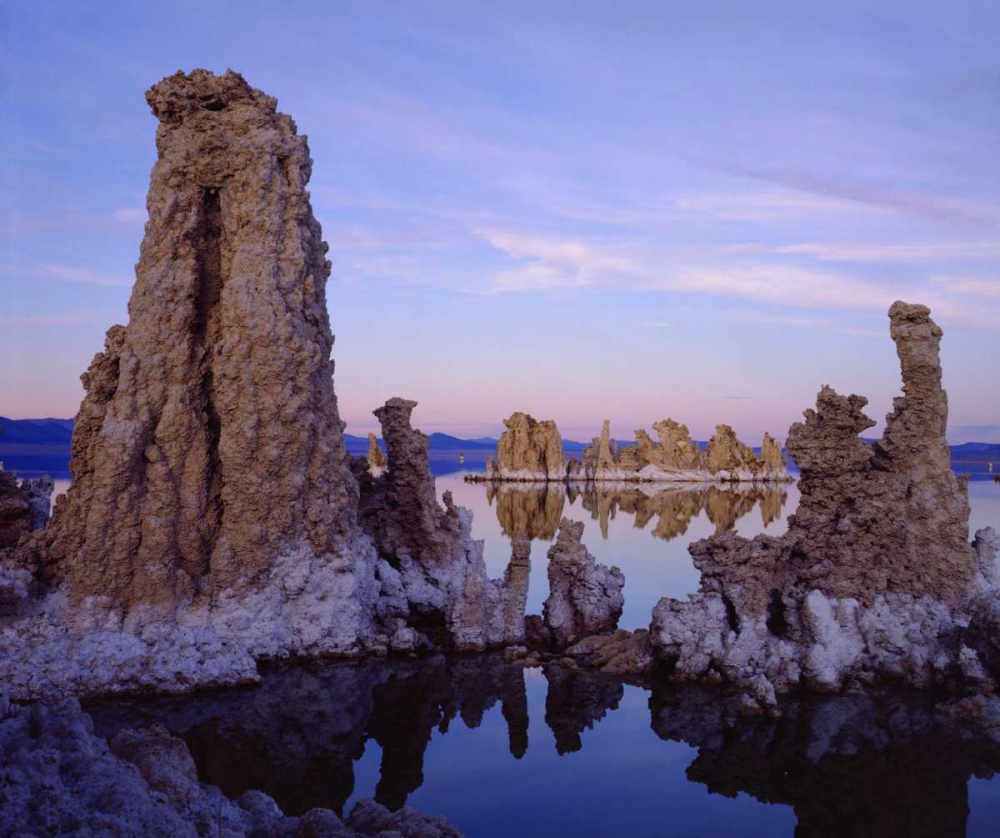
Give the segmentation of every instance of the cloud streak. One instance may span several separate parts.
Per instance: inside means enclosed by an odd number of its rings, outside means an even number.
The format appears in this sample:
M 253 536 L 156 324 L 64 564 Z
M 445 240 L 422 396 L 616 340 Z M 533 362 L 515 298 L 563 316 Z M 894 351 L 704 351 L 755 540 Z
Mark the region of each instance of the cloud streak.
M 37 266 L 37 272 L 43 276 L 60 281 L 101 287 L 130 288 L 135 280 L 112 273 L 107 273 L 81 267 L 55 264 L 42 264 Z

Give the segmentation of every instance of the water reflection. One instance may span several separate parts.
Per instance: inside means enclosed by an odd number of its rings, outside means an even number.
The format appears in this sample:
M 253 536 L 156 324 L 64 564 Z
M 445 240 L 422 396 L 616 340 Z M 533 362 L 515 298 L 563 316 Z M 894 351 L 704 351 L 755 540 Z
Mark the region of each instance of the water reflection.
M 668 485 L 614 486 L 590 483 L 582 485 L 555 483 L 523 484 L 485 484 L 487 500 L 494 508 L 503 534 L 510 537 L 521 535 L 552 541 L 567 505 L 573 506 L 579 497 L 582 506 L 599 525 L 602 539 L 609 539 L 609 523 L 621 514 L 632 516 L 635 529 L 644 530 L 656 519 L 650 530 L 653 537 L 669 540 L 685 535 L 693 519 L 704 513 L 718 534 L 734 528 L 740 519 L 759 507 L 761 522 L 765 528 L 781 518 L 781 511 L 789 496 L 785 485 L 760 487 Z
M 263 788 L 289 813 L 298 814 L 318 805 L 342 811 L 355 790 L 355 770 L 371 742 L 381 751 L 374 797 L 389 808 L 399 808 L 425 784 L 443 791 L 436 808 L 473 834 L 580 834 L 571 822 L 579 808 L 600 821 L 634 824 L 632 834 L 655 833 L 637 822 L 645 805 L 652 825 L 696 815 L 702 835 L 731 835 L 727 799 L 744 792 L 762 803 L 782 803 L 794 810 L 797 836 L 965 836 L 970 807 L 969 780 L 1000 770 L 1000 750 L 983 737 L 956 735 L 927 695 L 853 695 L 788 702 L 781 720 L 735 720 L 735 697 L 719 689 L 654 685 L 647 694 L 645 713 L 624 711 L 622 725 L 615 722 L 618 707 L 644 692 L 613 679 L 557 667 L 527 673 L 490 655 L 452 660 L 374 661 L 293 667 L 269 674 L 258 687 L 200 696 L 97 704 L 89 708 L 102 736 L 123 727 L 161 723 L 188 742 L 203 780 L 218 785 L 234 799 L 248 789 Z M 529 706 L 544 689 L 544 720 L 561 760 L 532 761 L 529 751 Z M 774 834 L 775 812 L 757 804 L 738 815 L 746 834 Z M 995 782 L 992 794 L 979 795 L 973 802 L 979 823 L 999 815 Z M 664 799 L 689 799 L 692 813 L 658 812 Z M 532 752 L 553 750 L 551 739 L 530 742 Z M 692 793 L 691 782 L 712 792 L 708 800 Z M 474 735 L 452 731 L 457 719 Z M 674 758 L 664 762 L 656 757 L 672 747 Z M 516 760 L 517 774 L 510 774 L 508 753 Z M 602 826 L 594 821 L 592 834 L 607 834 Z M 447 756 L 428 761 L 429 750 Z M 597 735 L 604 725 L 614 736 Z M 590 812 L 595 794 L 601 806 Z

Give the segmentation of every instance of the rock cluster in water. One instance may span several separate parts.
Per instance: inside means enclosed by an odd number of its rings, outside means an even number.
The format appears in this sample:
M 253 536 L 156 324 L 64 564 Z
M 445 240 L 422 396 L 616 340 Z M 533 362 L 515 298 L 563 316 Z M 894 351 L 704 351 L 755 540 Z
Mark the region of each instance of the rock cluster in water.
M 563 519 L 555 542 L 548 552 L 548 574 L 550 593 L 543 606 L 543 620 L 551 644 L 562 649 L 588 636 L 610 632 L 616 628 L 624 606 L 623 590 L 625 577 L 617 567 L 609 567 L 599 564 L 582 543 L 583 523 Z
M 601 481 L 626 482 L 767 483 L 790 480 L 780 443 L 765 433 L 759 456 L 738 440 L 729 425 L 718 425 L 705 450 L 692 440 L 686 426 L 668 418 L 653 425 L 659 439 L 655 442 L 645 430 L 636 430 L 636 444 L 624 447 L 610 437 L 610 422 L 605 419 L 601 432 L 583 452 L 582 460 L 566 459 L 557 427 L 552 420 L 538 421 L 519 411 L 504 421 L 508 429 L 501 434 L 495 461 L 492 457 L 487 461 L 485 476 L 471 475 L 465 479 L 472 481 L 557 482 Z
M 552 479 L 560 479 L 557 475 L 565 475 L 567 464 L 561 437 L 553 420 L 538 421 L 524 412 L 516 412 L 503 421 L 507 429 L 499 437 L 496 460 L 489 458 L 486 465 L 486 477 L 513 480 L 535 480 L 552 475 Z
M 666 598 L 655 607 L 650 633 L 658 655 L 680 678 L 732 680 L 748 684 L 765 680 L 782 692 L 800 684 L 819 690 L 838 690 L 851 683 L 887 679 L 922 687 L 963 683 L 984 685 L 991 678 L 984 667 L 990 659 L 988 632 L 978 630 L 1000 612 L 993 573 L 995 542 L 991 531 L 979 533 L 975 549 L 968 541 L 969 510 L 966 481 L 953 475 L 945 434 L 947 407 L 938 353 L 941 332 L 924 306 L 896 302 L 890 309 L 891 332 L 901 362 L 904 395 L 896 399 L 882 439 L 869 446 L 858 434 L 876 423 L 862 412 L 866 398 L 840 396 L 827 386 L 820 391 L 817 406 L 789 431 L 788 448 L 801 470 L 801 500 L 784 536 L 747 539 L 728 533 L 694 543 L 690 549 L 702 577 L 699 592 L 684 602 Z
M 177 691 L 257 680 L 261 660 L 287 657 L 466 651 L 531 644 L 619 672 L 645 673 L 662 666 L 679 678 L 736 681 L 747 686 L 747 706 L 772 709 L 778 693 L 800 684 L 824 690 L 886 677 L 912 684 L 993 688 L 1000 663 L 1000 605 L 995 568 L 997 538 L 987 530 L 969 545 L 966 487 L 952 475 L 944 435 L 947 408 L 937 350 L 941 334 L 924 307 L 896 303 L 890 313 L 905 383 L 882 440 L 870 446 L 857 436 L 873 423 L 863 414 L 864 399 L 821 391 L 818 407 L 790 431 L 789 449 L 802 469 L 802 504 L 784 537 L 747 540 L 725 533 L 691 546 L 702 575 L 701 591 L 687 602 L 660 601 L 648 632 L 616 632 L 624 581 L 619 571 L 596 564 L 581 542 L 582 526 L 564 522 L 549 557 L 550 594 L 543 615 L 524 619 L 532 532 L 518 532 L 504 579 L 489 580 L 468 511 L 436 498 L 425 436 L 410 425 L 415 402 L 394 398 L 377 410 L 388 458 L 348 459 L 332 384 L 331 337 L 323 292 L 330 267 L 305 187 L 311 166 L 305 141 L 272 100 L 236 75 L 197 71 L 168 77 L 150 90 L 148 100 L 160 123 L 146 229 L 127 326 L 114 326 L 83 379 L 87 392 L 75 425 L 72 454 L 73 484 L 47 527 L 32 535 L 32 493 L 0 476 L 0 510 L 10 509 L 16 532 L 0 559 L 0 681 L 14 698 L 127 691 Z M 767 482 L 786 478 L 781 445 L 767 436 L 758 456 L 721 425 L 704 452 L 676 421 L 656 423 L 657 441 L 638 431 L 635 446 L 617 446 L 607 423 L 580 463 L 566 463 L 556 425 L 517 413 L 508 420 L 493 473 L 569 481 L 702 480 Z M 541 529 L 549 533 L 557 516 L 546 507 Z

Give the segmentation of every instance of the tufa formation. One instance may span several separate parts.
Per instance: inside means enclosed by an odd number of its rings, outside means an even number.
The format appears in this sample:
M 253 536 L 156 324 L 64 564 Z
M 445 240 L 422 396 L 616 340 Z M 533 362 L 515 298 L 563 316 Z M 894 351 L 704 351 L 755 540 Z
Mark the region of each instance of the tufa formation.
M 308 555 L 325 566 L 343 561 L 354 533 L 352 506 L 355 501 L 333 387 L 332 339 L 324 290 L 331 266 L 305 188 L 311 169 L 308 146 L 290 117 L 276 111 L 276 100 L 250 87 L 238 74 L 200 71 L 168 77 L 148 90 L 147 101 L 158 121 L 157 150 L 147 201 L 149 216 L 130 303 L 128 326 L 114 326 L 83 379 L 86 395 L 76 420 L 72 446 L 73 482 L 40 546 L 48 578 L 67 582 L 73 604 L 92 599 L 125 613 L 139 607 L 171 611 L 179 602 L 209 601 L 273 574 L 293 555 Z
M 610 421 L 605 419 L 601 432 L 583 452 L 582 460 L 566 459 L 558 430 L 553 420 L 537 421 L 527 414 L 517 412 L 504 421 L 507 429 L 499 438 L 496 459 L 488 459 L 485 475 L 468 475 L 468 481 L 557 482 L 599 481 L 626 482 L 770 483 L 790 481 L 780 444 L 765 433 L 760 455 L 739 441 L 729 425 L 718 425 L 705 451 L 692 440 L 687 427 L 668 418 L 653 425 L 660 440 L 655 442 L 644 429 L 637 430 L 635 446 L 620 446 L 610 435 Z
M 880 677 L 920 686 L 982 678 L 981 661 L 960 639 L 978 592 L 990 588 L 988 564 L 968 542 L 969 509 L 966 480 L 953 475 L 946 439 L 947 397 L 941 386 L 939 344 L 942 333 L 924 306 L 895 302 L 888 313 L 902 369 L 904 395 L 896 399 L 883 438 L 870 446 L 858 434 L 875 424 L 862 410 L 867 401 L 859 396 L 842 397 L 826 386 L 820 391 L 816 407 L 789 431 L 788 448 L 801 470 L 801 500 L 784 536 L 747 539 L 728 533 L 694 543 L 689 548 L 702 575 L 700 591 L 686 602 L 664 598 L 654 610 L 651 633 L 659 655 L 682 678 L 722 678 L 746 683 L 763 676 L 782 692 L 800 683 L 819 690 L 839 689 L 853 681 Z

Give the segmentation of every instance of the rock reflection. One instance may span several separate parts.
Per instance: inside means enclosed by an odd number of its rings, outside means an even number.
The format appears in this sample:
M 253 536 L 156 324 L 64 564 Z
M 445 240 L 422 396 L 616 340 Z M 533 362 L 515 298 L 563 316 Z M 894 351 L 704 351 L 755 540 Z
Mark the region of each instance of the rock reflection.
M 479 727 L 487 711 L 499 703 L 508 731 L 509 752 L 519 760 L 528 750 L 528 701 L 524 670 L 492 655 L 446 660 L 372 661 L 293 667 L 268 674 L 260 686 L 210 695 L 98 703 L 89 708 L 101 736 L 122 728 L 161 723 L 188 743 L 203 781 L 219 785 L 232 799 L 253 788 L 264 789 L 291 815 L 320 805 L 341 811 L 354 790 L 354 766 L 370 739 L 380 745 L 382 757 L 375 799 L 395 810 L 424 782 L 424 759 L 434 730 L 444 735 L 457 717 L 471 730 Z M 985 736 L 960 732 L 925 694 L 848 695 L 785 700 L 781 719 L 738 719 L 738 697 L 719 688 L 654 684 L 648 701 L 651 730 L 661 739 L 687 743 L 699 752 L 686 771 L 688 781 L 705 785 L 711 793 L 732 797 L 743 791 L 763 802 L 789 804 L 798 818 L 796 836 L 964 836 L 968 813 L 968 782 L 971 776 L 990 777 L 1000 766 L 1000 748 Z M 618 708 L 626 687 L 616 679 L 554 665 L 546 669 L 545 719 L 560 755 L 582 750 L 585 732 Z M 488 747 L 493 739 L 485 734 L 475 748 Z M 525 784 L 536 782 L 526 767 Z
M 533 539 L 551 540 L 555 537 L 567 498 L 566 485 L 559 483 L 517 484 L 487 483 L 486 487 L 487 499 L 492 506 L 495 502 L 497 518 L 503 534 L 509 537 L 526 536 Z
M 545 721 L 555 736 L 556 748 L 559 755 L 579 751 L 582 747 L 581 733 L 586 729 L 591 729 L 612 710 L 616 710 L 624 694 L 624 684 L 613 679 L 599 678 L 589 673 L 564 669 L 556 666 L 547 668 L 545 673 L 548 684 L 545 706 Z
M 906 836 L 965 836 L 968 812 L 968 782 L 971 777 L 991 777 L 1000 766 L 1000 748 L 985 737 L 957 729 L 926 695 L 849 695 L 788 701 L 782 705 L 783 718 L 734 722 L 732 707 L 709 688 L 690 688 L 681 693 L 654 691 L 649 703 L 653 730 L 662 738 L 686 743 L 698 748 L 698 756 L 686 770 L 689 780 L 704 784 L 710 792 L 733 798 L 742 791 L 761 801 L 791 805 L 797 817 L 796 837 L 843 836 L 890 838 Z
M 745 487 L 737 486 L 646 485 L 568 484 L 551 482 L 534 484 L 490 483 L 486 485 L 487 500 L 495 507 L 501 530 L 508 537 L 523 535 L 550 541 L 554 538 L 567 501 L 572 506 L 579 496 L 583 507 L 598 524 L 603 538 L 609 539 L 609 522 L 622 513 L 633 516 L 635 528 L 645 529 L 655 520 L 651 532 L 654 537 L 670 540 L 684 535 L 694 519 L 704 512 L 718 534 L 734 528 L 738 520 L 759 506 L 762 522 L 766 527 L 781 517 L 781 511 L 787 500 L 787 491 L 783 485 Z
M 411 660 L 345 662 L 290 667 L 268 674 L 259 686 L 215 694 L 99 703 L 89 709 L 102 736 L 120 729 L 161 723 L 187 743 L 203 781 L 219 786 L 227 796 L 236 799 L 246 790 L 261 789 L 270 794 L 287 814 L 298 815 L 318 806 L 341 812 L 354 790 L 354 762 L 360 758 L 369 739 L 381 747 L 382 761 L 375 799 L 392 810 L 399 809 L 422 783 L 424 755 L 434 729 L 445 735 L 456 716 L 469 728 L 478 728 L 486 711 L 499 703 L 508 727 L 510 753 L 520 759 L 528 748 L 528 712 L 523 670 L 492 654 L 446 661 L 442 656 Z

